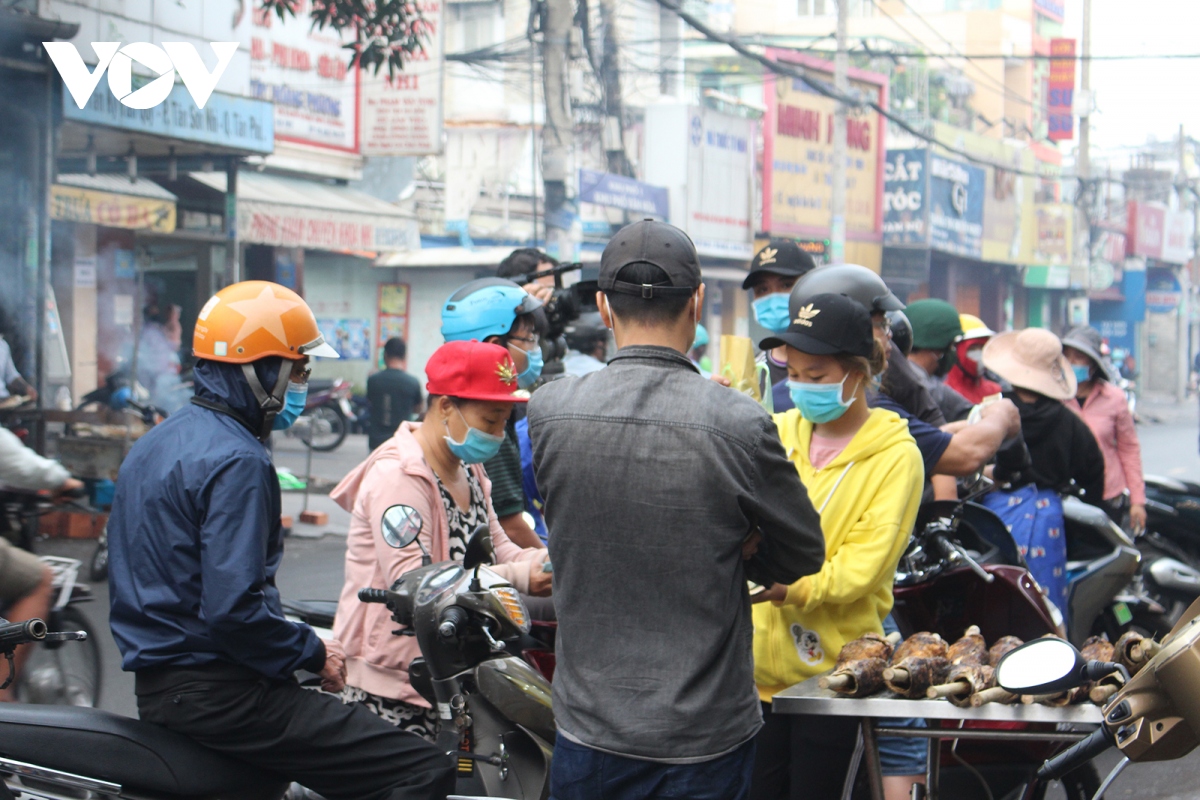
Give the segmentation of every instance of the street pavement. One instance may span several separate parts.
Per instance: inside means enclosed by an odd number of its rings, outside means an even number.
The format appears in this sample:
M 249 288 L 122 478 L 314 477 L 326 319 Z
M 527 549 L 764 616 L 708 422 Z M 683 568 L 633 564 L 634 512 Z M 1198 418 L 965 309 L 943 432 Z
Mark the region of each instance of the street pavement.
M 307 500 L 308 508 L 329 513 L 328 523 L 319 527 L 297 523 L 287 542 L 277 582 L 284 597 L 302 599 L 337 599 L 342 588 L 344 539 L 350 516 L 322 494 L 311 494 Z M 1147 473 L 1200 481 L 1197 410 L 1194 400 L 1183 406 L 1143 404 L 1140 410 L 1143 420 L 1138 429 Z M 1200 797 L 1200 750 L 1179 761 L 1130 766 L 1110 789 L 1108 798 L 1144 798 L 1148 800 L 1180 800 Z M 121 672 L 119 655 L 107 627 L 107 584 L 96 584 L 97 601 L 85 609 L 100 640 L 104 673 L 101 708 L 124 715 L 137 716 L 132 675 Z M 367 456 L 365 436 L 352 435 L 333 453 L 313 453 L 311 474 L 335 482 Z M 306 453 L 300 441 L 276 436 L 275 462 L 301 476 L 306 474 Z M 43 553 L 68 555 L 88 561 L 95 547 L 94 542 L 75 540 L 46 540 L 41 547 Z M 284 493 L 283 512 L 297 517 L 305 502 L 302 493 Z M 1117 762 L 1111 752 L 1097 761 L 1104 771 Z M 1052 788 L 1047 798 L 1064 798 L 1056 786 Z

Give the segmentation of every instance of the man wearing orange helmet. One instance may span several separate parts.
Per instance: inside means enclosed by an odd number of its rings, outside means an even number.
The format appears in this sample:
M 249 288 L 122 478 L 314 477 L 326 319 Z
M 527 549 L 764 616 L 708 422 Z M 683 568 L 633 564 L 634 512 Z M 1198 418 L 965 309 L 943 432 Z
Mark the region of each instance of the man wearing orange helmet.
M 135 671 L 139 716 L 265 770 L 298 782 L 332 800 L 356 798 L 444 798 L 455 782 L 449 760 L 423 739 L 395 728 L 359 705 L 345 705 L 333 695 L 305 690 L 292 677 L 299 668 L 319 674 L 327 692 L 341 691 L 345 677 L 344 651 L 336 639 L 324 642 L 308 626 L 285 619 L 274 577 L 282 559 L 281 492 L 266 443 L 273 429 L 287 428 L 304 408 L 309 356 L 338 357 L 321 335 L 311 310 L 295 292 L 273 283 L 250 280 L 224 288 L 201 308 L 194 333 L 196 395 L 191 403 L 140 438 L 123 464 L 109 520 L 111 628 L 127 671 Z

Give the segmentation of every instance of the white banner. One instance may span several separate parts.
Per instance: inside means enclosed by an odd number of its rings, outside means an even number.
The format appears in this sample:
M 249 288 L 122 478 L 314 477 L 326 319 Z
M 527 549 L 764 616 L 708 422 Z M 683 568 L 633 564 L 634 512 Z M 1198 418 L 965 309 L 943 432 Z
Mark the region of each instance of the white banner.
M 237 216 L 240 240 L 249 243 L 339 251 L 385 252 L 415 250 L 420 248 L 419 231 L 416 221 L 366 213 L 350 213 L 251 201 L 239 201 Z
M 352 153 L 358 152 L 358 109 L 359 71 L 349 67 L 349 51 L 342 46 L 353 39 L 349 34 L 342 36 L 331 29 L 313 30 L 309 0 L 298 0 L 295 16 L 282 21 L 274 13 L 257 8 L 243 16 L 237 28 L 239 41 L 251 54 L 248 96 L 273 102 L 275 107 L 274 129 L 276 139 Z
M 442 152 L 442 133 L 443 123 L 442 90 L 444 66 L 443 51 L 443 0 L 420 0 L 417 4 L 422 13 L 422 25 L 427 35 L 423 38 L 424 51 L 415 55 L 402 71 L 390 77 L 386 64 L 378 73 L 364 72 L 362 76 L 362 104 L 361 151 L 363 155 L 406 156 L 437 154 Z
M 753 232 L 750 220 L 754 149 L 754 123 L 747 119 L 722 114 L 712 109 L 691 107 L 688 114 L 688 148 L 687 215 L 685 227 L 701 254 L 737 259 L 750 259 L 753 254 Z

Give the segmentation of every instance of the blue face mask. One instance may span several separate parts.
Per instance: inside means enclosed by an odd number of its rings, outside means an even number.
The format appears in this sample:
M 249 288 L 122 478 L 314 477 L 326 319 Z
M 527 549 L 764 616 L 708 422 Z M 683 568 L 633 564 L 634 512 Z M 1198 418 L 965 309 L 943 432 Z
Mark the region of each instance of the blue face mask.
M 540 347 L 536 347 L 532 350 L 524 352 L 527 359 L 527 366 L 517 377 L 517 384 L 520 389 L 528 389 L 540 378 L 544 364 L 543 354 Z
M 466 421 L 461 412 L 457 412 L 467 426 L 467 433 L 462 442 L 455 441 L 449 434 L 448 422 L 444 422 L 448 434 L 443 437 L 452 453 L 465 464 L 476 464 L 486 462 L 497 454 L 503 442 L 505 437 L 492 435 L 472 427 Z
M 752 306 L 756 320 L 765 328 L 773 332 L 780 332 L 786 330 L 789 324 L 790 318 L 788 306 L 789 293 L 773 293 L 759 298 L 753 301 Z
M 822 384 L 806 383 L 789 380 L 787 384 L 790 396 L 795 406 L 804 418 L 815 424 L 827 423 L 839 419 L 850 407 L 856 399 L 852 396 L 849 402 L 843 402 L 842 397 L 846 377 L 841 382 L 834 384 Z
M 1084 365 L 1074 365 L 1073 363 L 1072 368 L 1078 383 L 1088 382 L 1091 378 L 1091 367 Z
M 283 430 L 291 427 L 305 409 L 308 389 L 307 384 L 300 384 L 289 381 L 283 408 L 276 415 L 273 425 L 273 430 Z

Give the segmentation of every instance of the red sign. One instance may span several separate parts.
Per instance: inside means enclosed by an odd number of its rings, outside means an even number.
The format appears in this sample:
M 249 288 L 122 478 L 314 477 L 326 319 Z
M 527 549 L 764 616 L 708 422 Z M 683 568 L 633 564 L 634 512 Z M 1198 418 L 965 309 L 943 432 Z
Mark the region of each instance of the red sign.
M 1074 139 L 1073 112 L 1073 99 L 1075 83 L 1075 51 L 1076 43 L 1075 39 L 1055 38 L 1050 40 L 1050 65 L 1048 85 L 1048 138 L 1053 141 Z

